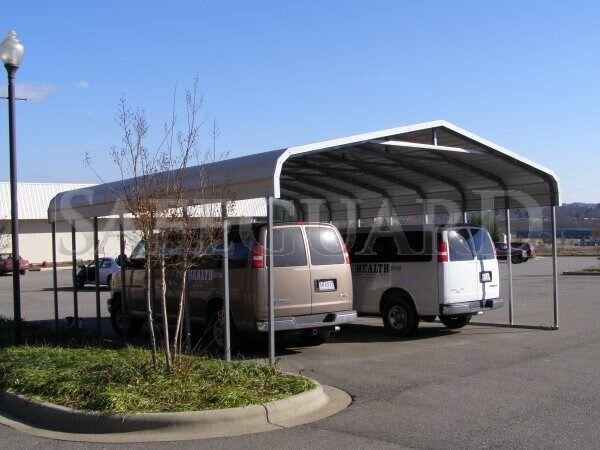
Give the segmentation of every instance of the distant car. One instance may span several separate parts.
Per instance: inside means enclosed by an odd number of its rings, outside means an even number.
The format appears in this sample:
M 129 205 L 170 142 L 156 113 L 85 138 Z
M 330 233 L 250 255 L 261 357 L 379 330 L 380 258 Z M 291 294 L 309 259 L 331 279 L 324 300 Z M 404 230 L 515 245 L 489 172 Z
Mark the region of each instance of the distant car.
M 532 259 L 536 257 L 536 254 L 534 245 L 527 243 L 512 242 L 511 245 L 514 250 L 514 248 L 518 249 L 525 250 L 527 254 L 527 259 Z
M 523 262 L 528 259 L 527 253 L 524 249 L 515 248 L 511 245 L 511 262 L 514 264 L 518 264 Z M 506 260 L 508 256 L 508 245 L 504 243 L 497 242 L 494 243 L 496 254 L 498 260 Z
M 112 278 L 112 274 L 119 271 L 120 267 L 115 258 L 109 257 L 104 257 L 99 259 L 99 284 L 109 286 Z M 77 274 L 77 284 L 79 288 L 83 288 L 87 284 L 95 283 L 95 265 L 94 262 L 82 267 Z
M 0 275 L 13 271 L 13 260 L 12 253 L 0 253 Z M 19 273 L 24 276 L 29 268 L 29 262 L 21 257 L 20 256 L 19 269 Z

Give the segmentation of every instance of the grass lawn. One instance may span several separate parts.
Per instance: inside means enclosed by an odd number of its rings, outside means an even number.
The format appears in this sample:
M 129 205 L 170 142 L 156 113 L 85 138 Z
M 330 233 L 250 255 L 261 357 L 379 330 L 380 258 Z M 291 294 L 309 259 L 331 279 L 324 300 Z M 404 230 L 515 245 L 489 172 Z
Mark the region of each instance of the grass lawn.
M 32 344 L 17 346 L 9 344 L 0 346 L 0 390 L 21 394 L 33 399 L 52 403 L 77 409 L 107 413 L 170 412 L 228 408 L 258 404 L 287 397 L 310 389 L 315 384 L 305 377 L 285 374 L 277 367 L 254 362 L 239 362 L 227 363 L 221 360 L 202 357 L 183 356 L 175 373 L 153 369 L 150 352 L 146 349 L 131 347 L 114 348 L 90 345 L 72 340 L 67 344 L 40 343 L 39 331 Z M 10 321 L 0 320 L 1 336 L 12 327 Z

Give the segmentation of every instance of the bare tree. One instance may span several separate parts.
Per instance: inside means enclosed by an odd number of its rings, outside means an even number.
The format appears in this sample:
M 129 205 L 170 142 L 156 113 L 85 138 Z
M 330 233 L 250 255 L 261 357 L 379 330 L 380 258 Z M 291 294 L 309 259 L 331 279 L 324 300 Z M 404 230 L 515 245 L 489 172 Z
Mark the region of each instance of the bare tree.
M 123 182 L 124 191 L 121 199 L 125 208 L 132 217 L 132 222 L 146 244 L 146 296 L 147 320 L 149 325 L 153 364 L 157 368 L 157 351 L 152 300 L 152 268 L 156 245 L 154 231 L 156 227 L 156 218 L 159 207 L 160 192 L 161 188 L 157 175 L 165 169 L 164 158 L 160 151 L 152 155 L 144 143 L 149 130 L 144 111 L 140 109 L 132 110 L 128 105 L 125 98 L 121 98 L 116 119 L 123 133 L 122 143 L 120 147 L 113 147 L 111 153 L 114 161 L 120 171 L 122 180 L 129 179 L 133 180 L 131 187 Z
M 172 371 L 182 350 L 182 334 L 187 299 L 188 271 L 198 262 L 198 258 L 217 243 L 221 236 L 222 221 L 218 199 L 231 197 L 221 182 L 217 188 L 213 163 L 226 156 L 216 152 L 216 142 L 218 135 L 215 122 L 211 133 L 212 149 L 203 152 L 199 150 L 200 131 L 204 121 L 200 117 L 202 98 L 198 96 L 198 79 L 195 78 L 192 89 L 185 91 L 185 104 L 184 125 L 179 129 L 176 111 L 176 89 L 173 96 L 173 108 L 170 120 L 165 125 L 162 139 L 155 152 L 150 152 L 145 144 L 149 129 L 143 109 L 131 110 L 125 99 L 121 99 L 117 120 L 123 134 L 122 146 L 112 149 L 113 160 L 120 170 L 123 183 L 122 202 L 146 244 L 146 305 L 155 367 L 157 346 L 154 329 L 152 293 L 153 263 L 157 261 L 160 271 L 161 288 L 160 307 L 162 334 L 162 345 L 167 368 Z M 168 297 L 175 293 L 177 300 L 174 329 L 170 340 Z M 168 279 L 175 279 L 176 293 L 168 292 Z M 192 176 L 187 176 L 191 163 L 197 163 Z
M 0 251 L 10 251 L 12 240 L 10 232 L 8 229 L 9 227 L 8 221 L 0 221 Z

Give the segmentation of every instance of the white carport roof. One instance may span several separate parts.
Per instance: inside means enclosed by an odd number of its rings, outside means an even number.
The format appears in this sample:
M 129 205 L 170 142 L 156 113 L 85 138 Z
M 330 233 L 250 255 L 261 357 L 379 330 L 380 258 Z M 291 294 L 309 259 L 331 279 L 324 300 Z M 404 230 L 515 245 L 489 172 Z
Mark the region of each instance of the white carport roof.
M 339 200 L 346 199 L 358 201 L 360 218 L 376 217 L 383 199 L 387 199 L 398 216 L 422 214 L 424 202 L 436 204 L 456 205 L 456 211 L 482 210 L 482 200 L 493 193 L 496 199 L 483 201 L 487 208 L 546 206 L 559 205 L 559 187 L 557 178 L 552 171 L 493 143 L 445 121 L 435 121 L 415 125 L 400 127 L 231 159 L 205 166 L 189 167 L 186 172 L 186 184 L 190 186 L 190 198 L 197 193 L 197 178 L 200 173 L 215 173 L 211 183 L 216 186 L 215 192 L 227 191 L 235 201 L 269 196 L 293 200 L 313 198 L 326 200 L 333 220 L 346 218 L 347 206 Z M 131 179 L 60 193 L 50 203 L 48 211 L 49 221 L 54 221 L 107 216 L 127 212 L 120 200 L 133 184 Z M 203 201 L 221 200 L 204 195 Z

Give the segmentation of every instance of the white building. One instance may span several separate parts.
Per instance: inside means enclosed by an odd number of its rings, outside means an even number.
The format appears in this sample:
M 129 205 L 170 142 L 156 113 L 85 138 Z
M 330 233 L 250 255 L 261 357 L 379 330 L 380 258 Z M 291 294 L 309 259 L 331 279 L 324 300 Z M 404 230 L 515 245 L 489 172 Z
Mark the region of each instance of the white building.
M 51 226 L 48 220 L 48 206 L 52 198 L 61 192 L 93 186 L 90 184 L 52 183 L 18 183 L 19 227 L 19 244 L 21 256 L 33 263 L 52 262 L 52 245 Z M 10 183 L 0 181 L 0 252 L 11 252 L 11 245 L 10 236 L 11 232 Z M 116 219 L 99 219 L 99 256 L 116 256 L 119 252 L 119 233 Z M 93 260 L 93 241 L 92 224 L 83 221 L 77 223 L 76 243 L 77 259 Z M 71 261 L 72 256 L 71 235 L 70 225 L 61 221 L 57 225 L 57 262 Z M 135 237 L 127 232 L 126 237 L 126 247 L 128 252 L 134 244 Z

